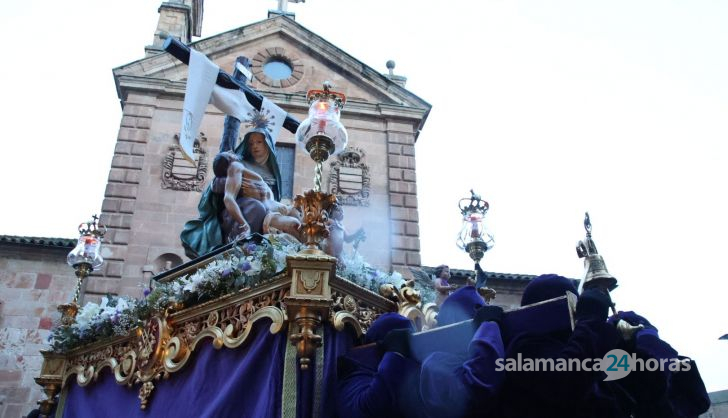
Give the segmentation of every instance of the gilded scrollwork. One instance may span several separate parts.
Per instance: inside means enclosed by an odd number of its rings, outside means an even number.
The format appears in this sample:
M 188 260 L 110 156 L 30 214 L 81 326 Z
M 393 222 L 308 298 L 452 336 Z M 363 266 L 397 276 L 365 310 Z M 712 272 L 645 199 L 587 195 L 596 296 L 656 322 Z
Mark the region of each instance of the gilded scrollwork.
M 180 306 L 172 306 L 152 318 L 127 336 L 92 344 L 67 353 L 48 353 L 44 366 L 45 373 L 38 380 L 48 393 L 55 394 L 58 388 L 74 375 L 79 386 L 86 386 L 97 380 L 100 372 L 108 366 L 118 384 L 138 388 L 140 408 L 147 408 L 152 399 L 157 380 L 168 377 L 188 365 L 197 346 L 210 343 L 216 348 L 235 348 L 245 343 L 258 320 L 270 321 L 269 332 L 275 334 L 292 325 L 289 338 L 296 346 L 301 368 L 309 367 L 319 351 L 322 340 L 321 325 L 328 320 L 340 332 L 350 325 L 359 337 L 363 335 L 380 315 L 387 312 L 399 312 L 418 324 L 418 329 L 426 329 L 434 326 L 437 309 L 434 304 L 422 305 L 419 295 L 410 284 L 399 288 L 387 287 L 390 294 L 381 296 L 335 275 L 335 261 L 327 256 L 306 254 L 305 256 L 290 256 L 288 270 L 257 287 L 231 294 L 184 309 Z M 296 270 L 316 273 L 309 282 L 295 275 Z M 53 395 L 45 402 L 50 405 Z
M 344 294 L 335 290 L 332 294 L 332 302 L 330 320 L 338 331 L 342 331 L 347 324 L 352 325 L 358 335 L 364 334 L 374 320 L 380 315 L 387 311 L 370 304 L 349 294 Z
M 131 335 L 115 339 L 102 345 L 93 345 L 69 354 L 62 381 L 74 375 L 79 386 L 87 386 L 98 378 L 100 372 L 106 367 L 112 369 L 116 383 L 129 386 L 140 384 L 139 396 L 141 409 L 146 409 L 154 388 L 153 381 L 184 368 L 191 354 L 199 343 L 209 337 L 215 348 L 227 347 L 234 348 L 244 343 L 249 335 L 254 323 L 263 318 L 271 319 L 270 332 L 277 333 L 283 329 L 286 319 L 283 300 L 289 295 L 289 288 L 279 285 L 274 288 L 262 288 L 254 292 L 225 297 L 182 311 L 168 311 L 152 318 L 142 327 L 137 328 Z
M 385 284 L 380 287 L 380 295 L 397 303 L 399 313 L 413 322 L 417 331 L 423 331 L 436 327 L 436 317 L 439 310 L 436 304 L 432 303 L 423 304 L 420 293 L 414 287 L 414 280 L 409 280 L 403 284 L 399 289 L 391 284 Z
M 149 398 L 154 388 L 154 384 L 150 381 L 148 381 L 143 383 L 140 389 L 138 397 L 140 400 L 140 407 L 142 410 L 146 409 L 147 403 L 148 405 Z
M 166 372 L 171 373 L 180 369 L 184 366 L 199 342 L 206 338 L 211 338 L 213 346 L 217 348 L 225 347 L 232 348 L 240 346 L 247 338 L 255 322 L 263 318 L 269 318 L 272 322 L 270 329 L 270 333 L 276 333 L 281 330 L 286 319 L 284 312 L 281 308 L 283 300 L 288 294 L 288 289 L 284 288 L 258 294 L 257 296 L 231 304 L 223 304 L 219 308 L 210 311 L 203 315 L 193 316 L 174 325 L 180 330 L 174 333 L 166 345 L 165 349 L 166 355 L 163 362 L 163 366 Z

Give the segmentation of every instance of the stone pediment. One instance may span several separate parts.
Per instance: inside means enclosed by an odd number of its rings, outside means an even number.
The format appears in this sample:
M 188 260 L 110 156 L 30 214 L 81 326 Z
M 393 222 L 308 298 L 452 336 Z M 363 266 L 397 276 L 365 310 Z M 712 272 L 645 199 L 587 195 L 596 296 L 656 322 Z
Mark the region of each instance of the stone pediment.
M 330 80 L 336 89 L 345 93 L 350 102 L 420 109 L 426 113 L 431 107 L 428 103 L 375 70 L 289 18 L 278 16 L 235 29 L 190 44 L 193 48 L 204 53 L 225 71 L 231 73 L 237 56 L 245 56 L 253 60 L 254 81 L 251 86 L 264 94 L 269 93 L 275 102 L 279 93 L 285 96 L 305 94 L 308 89 L 321 88 L 323 81 Z M 160 54 L 142 59 L 117 68 L 113 71 L 120 99 L 124 100 L 129 88 L 158 89 L 162 86 L 168 92 L 183 93 L 188 67 L 168 54 Z M 281 81 L 268 79 L 262 71 L 262 64 L 272 59 L 280 59 L 289 64 L 292 71 L 291 77 Z

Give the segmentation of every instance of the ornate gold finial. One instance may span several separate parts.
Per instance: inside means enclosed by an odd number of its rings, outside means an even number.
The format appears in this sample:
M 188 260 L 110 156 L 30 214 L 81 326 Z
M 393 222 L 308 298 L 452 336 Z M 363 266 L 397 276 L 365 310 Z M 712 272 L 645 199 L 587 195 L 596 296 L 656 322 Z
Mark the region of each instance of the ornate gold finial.
M 305 241 L 306 249 L 303 250 L 304 253 L 321 255 L 324 253 L 320 249 L 320 242 L 329 236 L 329 215 L 331 211 L 337 204 L 337 199 L 335 195 L 325 193 L 318 191 L 310 190 L 301 195 L 297 195 L 294 200 L 294 206 L 302 215 L 302 221 L 301 230 Z

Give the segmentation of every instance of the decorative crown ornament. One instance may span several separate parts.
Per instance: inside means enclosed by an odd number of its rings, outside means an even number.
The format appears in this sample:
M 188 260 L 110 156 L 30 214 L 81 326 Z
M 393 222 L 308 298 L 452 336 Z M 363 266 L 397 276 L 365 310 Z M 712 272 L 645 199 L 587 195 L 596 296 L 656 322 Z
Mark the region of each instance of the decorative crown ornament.
M 106 226 L 100 225 L 98 224 L 99 218 L 98 216 L 94 214 L 91 221 L 88 221 L 79 225 L 78 230 L 81 235 L 92 235 L 98 238 L 102 238 L 106 234 L 107 230 Z

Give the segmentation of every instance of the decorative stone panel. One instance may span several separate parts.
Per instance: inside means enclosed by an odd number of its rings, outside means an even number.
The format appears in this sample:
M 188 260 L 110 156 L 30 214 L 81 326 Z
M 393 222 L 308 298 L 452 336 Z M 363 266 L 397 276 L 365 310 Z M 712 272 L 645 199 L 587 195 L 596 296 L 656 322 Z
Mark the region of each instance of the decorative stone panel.
M 358 148 L 352 147 L 347 147 L 338 156 L 338 160 L 331 163 L 331 169 L 329 181 L 330 193 L 336 195 L 340 204 L 356 206 L 369 206 L 370 183 L 369 166 L 362 162 L 365 155 L 364 151 Z
M 190 162 L 183 157 L 182 152 L 177 144 L 178 135 L 175 135 L 175 143 L 169 147 L 169 150 L 162 163 L 162 179 L 161 188 L 168 189 L 184 191 L 195 191 L 200 192 L 205 181 L 208 166 L 206 150 L 201 146 L 201 142 L 208 141 L 203 132 L 194 141 L 193 152 L 196 158 L 196 165 Z

